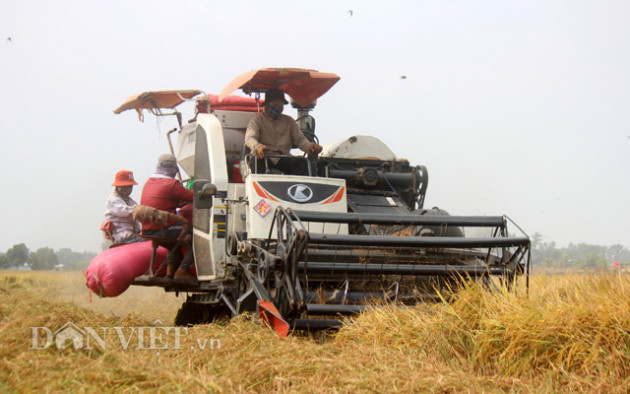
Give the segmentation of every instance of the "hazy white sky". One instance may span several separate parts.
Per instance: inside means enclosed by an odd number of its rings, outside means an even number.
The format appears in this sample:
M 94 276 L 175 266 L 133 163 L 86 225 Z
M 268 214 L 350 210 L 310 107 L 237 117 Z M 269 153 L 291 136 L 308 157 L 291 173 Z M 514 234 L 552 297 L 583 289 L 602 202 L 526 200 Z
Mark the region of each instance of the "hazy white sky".
M 428 167 L 430 179 L 426 207 L 438 206 L 456 215 L 509 215 L 529 234 L 537 232 L 561 246 L 582 242 L 605 245 L 621 243 L 630 248 L 630 1 L 310 1 L 55 1 L 0 1 L 0 165 L 2 174 L 0 252 L 22 241 L 32 250 L 44 246 L 99 252 L 102 238 L 99 228 L 115 172 L 121 169 L 133 170 L 140 184 L 131 195 L 139 201 L 141 186 L 154 170 L 157 157 L 168 150 L 165 132 L 174 127 L 176 121 L 148 116 L 142 125 L 133 111 L 114 116 L 112 111 L 129 96 L 147 90 L 200 89 L 217 94 L 233 77 L 252 69 L 275 66 L 312 68 L 341 75 L 341 81 L 320 100 L 314 114 L 321 143 L 327 143 L 361 133 L 380 137 L 398 156 Z

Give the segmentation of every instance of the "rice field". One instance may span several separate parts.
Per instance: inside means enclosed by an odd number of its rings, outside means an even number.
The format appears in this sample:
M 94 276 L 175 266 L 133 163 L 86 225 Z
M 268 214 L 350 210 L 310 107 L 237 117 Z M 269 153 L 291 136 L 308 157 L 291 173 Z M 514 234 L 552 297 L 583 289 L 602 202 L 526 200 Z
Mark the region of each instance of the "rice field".
M 380 308 L 363 314 L 337 332 L 329 335 L 278 337 L 270 330 L 259 327 L 249 315 L 218 323 L 182 329 L 170 327 L 183 298 L 156 289 L 132 287 L 118 298 L 101 299 L 93 295 L 91 302 L 81 273 L 0 271 L 0 390 L 8 392 L 106 391 L 215 392 L 449 392 L 628 392 L 630 382 L 630 275 L 616 274 L 574 275 L 532 275 L 529 298 L 521 294 L 491 293 L 477 287 L 465 288 L 455 302 L 424 305 L 408 309 Z M 56 346 L 69 322 L 84 333 L 84 342 L 68 341 Z

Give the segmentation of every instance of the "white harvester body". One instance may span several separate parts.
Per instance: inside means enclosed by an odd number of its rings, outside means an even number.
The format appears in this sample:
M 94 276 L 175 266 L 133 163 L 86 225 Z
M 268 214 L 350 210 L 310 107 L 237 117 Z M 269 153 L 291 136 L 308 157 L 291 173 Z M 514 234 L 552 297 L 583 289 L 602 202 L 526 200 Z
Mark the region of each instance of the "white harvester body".
M 347 213 L 346 182 L 342 179 L 275 174 L 245 174 L 244 183 L 229 183 L 228 163 L 239 164 L 247 123 L 255 114 L 250 112 L 230 111 L 215 111 L 219 114 L 199 114 L 196 121 L 183 127 L 177 137 L 176 157 L 181 168 L 189 175 L 194 174 L 196 180 L 204 179 L 215 185 L 217 190 L 211 207 L 205 213 L 203 209 L 195 209 L 193 237 L 197 273 L 200 280 L 211 280 L 223 278 L 228 257 L 225 251 L 227 235 L 235 233 L 246 233 L 249 239 L 275 239 L 276 235 L 271 231 L 276 207 L 303 211 Z M 348 225 L 343 223 L 329 224 L 304 222 L 304 227 L 310 233 L 348 235 Z M 361 144 L 353 143 L 358 149 Z M 374 142 L 369 138 L 365 142 Z

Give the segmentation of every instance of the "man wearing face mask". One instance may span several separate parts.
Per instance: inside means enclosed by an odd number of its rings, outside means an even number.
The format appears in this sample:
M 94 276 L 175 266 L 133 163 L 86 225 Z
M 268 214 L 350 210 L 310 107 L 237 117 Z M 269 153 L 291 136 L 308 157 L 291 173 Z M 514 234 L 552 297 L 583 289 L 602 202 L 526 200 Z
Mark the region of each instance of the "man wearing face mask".
M 159 157 L 155 174 L 151 175 L 143 187 L 141 199 L 141 205 L 151 207 L 165 212 L 176 213 L 176 209 L 183 204 L 193 202 L 193 191 L 185 188 L 175 177 L 178 171 L 176 158 L 170 154 L 164 154 Z M 189 280 L 197 280 L 188 271 L 194 263 L 193 250 L 190 246 L 178 269 L 178 264 L 181 259 L 181 245 L 178 243 L 169 249 L 166 260 L 167 268 L 166 277 Z M 142 221 L 143 234 L 162 237 L 176 240 L 182 232 L 182 226 L 172 222 L 167 223 L 163 230 L 158 223 Z
M 116 174 L 114 183 L 115 189 L 107 200 L 105 215 L 106 219 L 103 225 L 106 236 L 109 236 L 115 244 L 123 244 L 141 241 L 143 240 L 135 235 L 140 232 L 140 227 L 139 223 L 134 223 L 133 216 L 133 211 L 137 204 L 130 196 L 134 185 L 137 185 L 134 179 L 132 171 L 122 170 Z
M 265 171 L 260 169 L 264 164 L 263 158 L 268 154 L 277 154 L 288 155 L 295 145 L 304 152 L 318 154 L 323 150 L 321 146 L 308 140 L 299 129 L 294 119 L 282 113 L 284 106 L 287 102 L 282 91 L 278 89 L 270 89 L 265 93 L 264 112 L 258 114 L 249 122 L 245 137 L 245 143 L 250 150 L 255 153 L 258 160 L 258 173 Z M 277 158 L 269 157 L 269 167 L 281 170 L 284 174 L 301 175 L 306 175 L 308 171 L 306 161 L 296 158 Z

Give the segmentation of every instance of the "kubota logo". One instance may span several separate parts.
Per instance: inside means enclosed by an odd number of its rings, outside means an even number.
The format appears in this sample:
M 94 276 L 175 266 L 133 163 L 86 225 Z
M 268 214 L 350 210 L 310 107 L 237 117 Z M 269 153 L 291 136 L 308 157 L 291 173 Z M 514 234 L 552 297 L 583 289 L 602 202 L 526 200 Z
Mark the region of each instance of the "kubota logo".
M 290 187 L 287 191 L 288 195 L 294 200 L 298 202 L 306 202 L 312 199 L 313 195 L 313 192 L 311 188 L 305 185 L 301 184 L 295 184 Z

